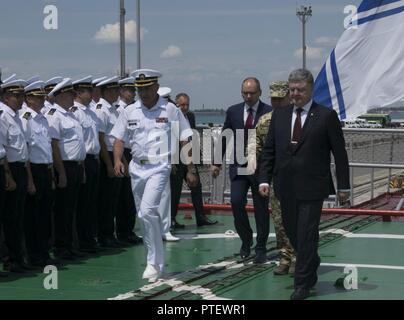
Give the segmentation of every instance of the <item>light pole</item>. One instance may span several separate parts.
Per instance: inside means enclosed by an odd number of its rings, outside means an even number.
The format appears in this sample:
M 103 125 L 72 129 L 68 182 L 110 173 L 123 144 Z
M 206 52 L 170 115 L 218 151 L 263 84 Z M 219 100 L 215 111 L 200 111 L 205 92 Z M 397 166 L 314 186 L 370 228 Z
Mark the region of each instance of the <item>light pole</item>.
M 141 49 L 140 51 L 141 46 L 140 41 L 141 41 L 140 36 L 140 0 L 137 0 L 137 37 L 136 35 L 137 43 L 137 69 L 140 69 L 141 67 Z
M 297 10 L 296 14 L 299 19 L 301 20 L 302 24 L 302 39 L 303 59 L 303 69 L 306 69 L 306 38 L 305 29 L 306 23 L 308 20 L 312 15 L 312 11 L 311 6 L 307 7 L 305 6 L 301 6 L 301 8 Z
M 126 42 L 125 35 L 125 16 L 126 12 L 125 9 L 124 0 L 120 0 L 120 56 L 121 64 L 120 77 L 122 78 L 126 77 L 125 66 L 125 40 Z

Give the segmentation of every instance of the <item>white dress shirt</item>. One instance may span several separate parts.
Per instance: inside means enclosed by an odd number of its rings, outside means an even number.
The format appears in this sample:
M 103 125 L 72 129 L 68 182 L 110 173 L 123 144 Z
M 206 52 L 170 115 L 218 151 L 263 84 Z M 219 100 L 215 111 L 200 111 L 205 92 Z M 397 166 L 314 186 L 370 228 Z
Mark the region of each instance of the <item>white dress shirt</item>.
M 249 111 L 247 111 L 251 108 L 253 109 L 253 124 L 256 116 L 256 115 L 259 103 L 260 103 L 260 100 L 258 100 L 256 104 L 255 104 L 251 107 L 247 105 L 248 104 L 244 104 L 244 124 L 246 123 L 249 113 Z
M 48 122 L 44 115 L 35 111 L 27 106 L 25 113 L 20 115 L 21 120 L 23 129 L 25 134 L 27 138 L 29 157 L 30 162 L 36 164 L 51 164 L 53 161 L 52 155 L 51 138 L 49 133 L 50 129 Z
M 19 117 L 18 112 L 16 112 L 7 105 L 3 104 L 2 107 L 3 112 L 1 113 L 0 120 L 3 124 L 3 130 L 5 134 L 6 140 L 4 145 L 8 162 L 24 162 L 28 161 L 28 150 L 26 137 L 23 130 L 21 121 Z
M 59 141 L 59 147 L 61 156 L 63 161 L 85 161 L 86 153 L 84 142 L 83 131 L 81 125 L 72 112 L 68 112 L 56 103 L 54 103 L 52 108 L 46 115 L 50 128 L 50 137 Z

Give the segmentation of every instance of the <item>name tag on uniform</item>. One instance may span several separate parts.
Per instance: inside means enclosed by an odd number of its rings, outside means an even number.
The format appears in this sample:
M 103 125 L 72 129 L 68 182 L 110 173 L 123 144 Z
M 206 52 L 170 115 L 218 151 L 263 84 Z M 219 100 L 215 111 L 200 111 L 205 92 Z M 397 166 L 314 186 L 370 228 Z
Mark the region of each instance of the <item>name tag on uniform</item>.
M 139 126 L 140 120 L 136 119 L 134 120 L 128 120 L 128 125 L 132 127 L 136 127 Z
M 164 117 L 160 117 L 155 119 L 156 123 L 166 123 L 168 122 L 168 118 Z

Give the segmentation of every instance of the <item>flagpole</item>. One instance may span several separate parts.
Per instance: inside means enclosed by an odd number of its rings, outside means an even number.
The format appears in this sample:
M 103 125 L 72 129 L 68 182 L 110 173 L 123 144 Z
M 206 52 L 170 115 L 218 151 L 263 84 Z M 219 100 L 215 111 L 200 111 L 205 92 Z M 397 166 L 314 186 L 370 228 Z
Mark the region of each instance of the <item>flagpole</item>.
M 126 77 L 125 66 L 125 16 L 126 12 L 125 9 L 124 0 L 120 0 L 120 58 L 121 66 L 120 75 L 121 79 Z
M 307 7 L 303 6 L 301 6 L 300 10 L 298 9 L 296 14 L 299 19 L 301 20 L 302 24 L 302 42 L 303 62 L 303 69 L 306 69 L 306 33 L 305 26 L 306 28 L 306 23 L 308 20 L 312 15 L 312 11 L 311 6 Z
M 140 27 L 140 0 L 137 0 L 137 37 L 136 35 L 137 41 L 137 69 L 140 69 L 141 67 L 141 50 Z

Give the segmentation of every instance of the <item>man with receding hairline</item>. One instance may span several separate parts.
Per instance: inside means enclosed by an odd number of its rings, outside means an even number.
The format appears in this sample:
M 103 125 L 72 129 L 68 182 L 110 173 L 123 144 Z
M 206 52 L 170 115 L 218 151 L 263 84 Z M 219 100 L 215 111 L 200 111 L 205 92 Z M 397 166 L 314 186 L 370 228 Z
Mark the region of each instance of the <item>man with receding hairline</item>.
M 272 110 L 270 106 L 260 101 L 261 92 L 260 83 L 255 77 L 248 77 L 242 82 L 241 92 L 244 102 L 229 107 L 226 113 L 226 118 L 223 126 L 222 131 L 231 130 L 234 136 L 234 155 L 235 163 L 230 164 L 231 196 L 231 202 L 236 229 L 242 241 L 240 252 L 241 259 L 247 258 L 250 254 L 251 247 L 253 243 L 253 234 L 245 207 L 247 203 L 247 194 L 250 187 L 252 192 L 257 232 L 257 244 L 255 248 L 256 254 L 254 262 L 260 264 L 266 262 L 266 244 L 269 232 L 269 223 L 268 200 L 258 193 L 258 184 L 254 174 L 247 174 L 246 169 L 247 163 L 238 163 L 237 154 L 246 154 L 249 130 L 254 130 L 256 124 L 262 115 L 266 114 Z M 217 154 L 221 153 L 218 159 L 222 160 L 226 152 L 226 141 L 222 140 L 222 150 L 215 149 Z M 217 177 L 219 174 L 221 163 L 211 167 L 213 176 Z M 236 130 L 242 130 L 244 137 L 244 141 L 237 141 Z

